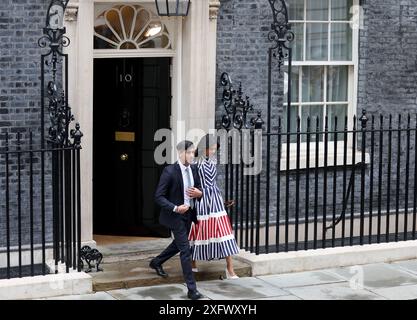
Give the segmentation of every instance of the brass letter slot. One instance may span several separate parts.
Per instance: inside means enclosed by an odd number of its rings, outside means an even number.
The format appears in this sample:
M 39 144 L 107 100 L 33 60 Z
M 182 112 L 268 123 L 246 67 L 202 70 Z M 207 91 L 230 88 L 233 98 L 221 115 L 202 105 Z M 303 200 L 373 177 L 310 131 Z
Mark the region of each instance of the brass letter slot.
M 115 141 L 128 142 L 135 142 L 135 132 L 115 132 Z

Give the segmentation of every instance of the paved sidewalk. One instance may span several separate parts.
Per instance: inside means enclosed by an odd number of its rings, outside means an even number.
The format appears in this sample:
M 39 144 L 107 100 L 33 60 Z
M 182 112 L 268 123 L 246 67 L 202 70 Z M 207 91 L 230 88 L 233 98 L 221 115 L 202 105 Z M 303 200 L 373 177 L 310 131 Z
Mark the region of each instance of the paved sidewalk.
M 324 300 L 400 300 L 417 299 L 417 260 L 390 263 L 384 263 L 329 269 L 307 272 L 242 278 L 235 280 L 219 280 L 198 282 L 198 289 L 204 295 L 206 300 Z M 186 299 L 186 287 L 181 284 L 169 284 L 164 285 L 99 292 L 89 295 L 56 297 L 51 299 L 80 300 L 181 300 Z

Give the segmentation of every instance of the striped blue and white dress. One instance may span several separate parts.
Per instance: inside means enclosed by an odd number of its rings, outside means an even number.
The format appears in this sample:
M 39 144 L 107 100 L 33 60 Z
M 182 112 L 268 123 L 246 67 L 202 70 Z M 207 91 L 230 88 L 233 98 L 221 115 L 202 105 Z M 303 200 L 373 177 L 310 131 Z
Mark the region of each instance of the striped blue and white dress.
M 203 195 L 200 201 L 196 202 L 197 216 L 197 223 L 192 225 L 189 237 L 190 243 L 192 250 L 192 258 L 194 261 L 201 260 L 207 260 L 220 259 L 237 254 L 239 249 L 235 239 L 229 218 L 225 209 L 224 202 L 216 182 L 217 171 L 216 166 L 216 159 L 209 158 L 209 159 L 202 158 L 198 163 L 198 170 L 201 181 Z

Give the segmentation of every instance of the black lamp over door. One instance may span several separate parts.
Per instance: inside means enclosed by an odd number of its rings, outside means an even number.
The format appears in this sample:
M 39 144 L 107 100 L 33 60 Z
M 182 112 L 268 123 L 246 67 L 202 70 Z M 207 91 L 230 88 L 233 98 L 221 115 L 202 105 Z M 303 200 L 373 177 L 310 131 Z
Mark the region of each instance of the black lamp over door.
M 155 0 L 156 5 L 159 17 L 160 16 L 187 16 L 189 11 L 190 3 L 191 0 Z

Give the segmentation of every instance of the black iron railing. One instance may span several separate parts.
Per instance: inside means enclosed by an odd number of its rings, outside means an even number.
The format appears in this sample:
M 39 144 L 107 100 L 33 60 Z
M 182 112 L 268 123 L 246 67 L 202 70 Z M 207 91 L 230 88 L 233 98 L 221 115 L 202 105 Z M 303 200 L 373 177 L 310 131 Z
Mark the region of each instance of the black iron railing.
M 235 206 L 228 210 L 240 248 L 258 253 L 304 250 L 410 240 L 416 239 L 417 197 L 417 116 L 368 115 L 364 112 L 358 120 L 355 116 L 350 122 L 347 116 L 342 119 L 326 117 L 321 119 L 308 117 L 303 121 L 298 117 L 292 131 L 288 132 L 283 127 L 281 118 L 277 118 L 278 130 L 263 130 L 260 157 L 262 168 L 259 174 L 245 176 L 244 171 L 254 165 L 245 163 L 242 158 L 236 164 L 231 157 L 231 150 L 243 144 L 242 131 L 235 135 L 229 133 L 228 144 L 229 156 L 225 171 L 225 198 L 235 200 Z M 255 156 L 255 129 L 250 129 L 251 157 Z
M 71 132 L 75 142 L 65 146 L 48 143 L 46 147 L 34 142 L 35 138 L 32 132 L 25 134 L 6 134 L 0 137 L 0 188 L 1 192 L 0 209 L 0 219 L 1 223 L 0 238 L 1 255 L 0 278 L 8 278 L 41 275 L 45 275 L 52 272 L 58 273 L 59 264 L 64 262 L 67 273 L 72 269 L 82 271 L 79 257 L 81 240 L 80 173 L 80 142 L 81 136 L 78 124 L 76 129 Z
M 0 138 L 0 278 L 8 278 L 46 274 L 59 271 L 60 262 L 65 264 L 65 272 L 70 272 L 70 268 L 81 271 L 83 266 L 81 258 L 85 258 L 85 252 L 90 253 L 88 262 L 97 256 L 86 250 L 81 251 L 81 211 L 80 156 L 82 132 L 77 122 L 74 129 L 70 129 L 75 118 L 69 105 L 68 56 L 64 49 L 69 46 L 70 41 L 66 34 L 64 19 L 65 13 L 69 0 L 51 0 L 47 11 L 43 35 L 37 42 L 42 49 L 40 75 L 41 84 L 40 129 L 39 137 L 30 132 L 23 134 L 20 131 L 30 131 L 26 128 L 11 128 L 12 132 L 20 132 L 13 134 L 7 133 Z

